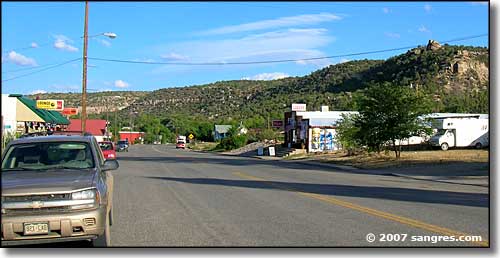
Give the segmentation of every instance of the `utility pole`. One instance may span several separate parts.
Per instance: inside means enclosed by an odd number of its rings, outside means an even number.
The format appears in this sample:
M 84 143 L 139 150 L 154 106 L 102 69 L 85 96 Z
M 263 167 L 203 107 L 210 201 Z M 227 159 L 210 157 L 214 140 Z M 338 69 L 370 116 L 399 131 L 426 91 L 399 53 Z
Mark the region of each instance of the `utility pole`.
M 118 138 L 116 137 L 120 137 L 118 135 L 118 131 L 117 116 L 117 109 L 115 109 L 114 116 L 114 129 L 115 129 L 113 134 L 114 136 L 115 141 L 117 141 Z
M 85 1 L 85 11 L 84 32 L 84 39 L 83 60 L 83 69 L 82 90 L 82 109 L 81 118 L 82 130 L 82 134 L 85 134 L 86 130 L 86 121 L 87 117 L 86 108 L 86 99 L 87 77 L 87 57 L 88 35 L 88 1 Z

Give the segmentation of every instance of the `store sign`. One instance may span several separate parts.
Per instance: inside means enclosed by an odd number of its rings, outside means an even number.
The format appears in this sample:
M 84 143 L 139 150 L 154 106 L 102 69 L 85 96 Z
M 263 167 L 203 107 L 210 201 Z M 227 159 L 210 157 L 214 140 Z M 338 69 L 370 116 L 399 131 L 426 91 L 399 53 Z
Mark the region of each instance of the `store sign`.
M 64 108 L 61 113 L 64 115 L 77 115 L 78 113 L 78 109 L 76 108 Z
M 64 100 L 37 100 L 36 102 L 36 106 L 38 109 L 42 109 L 59 111 L 63 111 L 64 109 Z
M 292 111 L 306 111 L 306 104 L 299 104 L 293 103 L 292 106 Z
M 283 126 L 283 121 L 281 120 L 273 120 L 272 123 L 272 127 L 275 128 L 282 128 Z

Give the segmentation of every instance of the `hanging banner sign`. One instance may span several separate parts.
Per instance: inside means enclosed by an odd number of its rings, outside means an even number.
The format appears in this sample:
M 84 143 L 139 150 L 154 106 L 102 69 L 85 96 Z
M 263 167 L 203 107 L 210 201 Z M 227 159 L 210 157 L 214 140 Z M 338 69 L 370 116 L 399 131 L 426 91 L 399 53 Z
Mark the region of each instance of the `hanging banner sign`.
M 64 100 L 37 100 L 36 102 L 36 106 L 38 109 L 42 109 L 59 111 L 63 111 L 64 109 Z

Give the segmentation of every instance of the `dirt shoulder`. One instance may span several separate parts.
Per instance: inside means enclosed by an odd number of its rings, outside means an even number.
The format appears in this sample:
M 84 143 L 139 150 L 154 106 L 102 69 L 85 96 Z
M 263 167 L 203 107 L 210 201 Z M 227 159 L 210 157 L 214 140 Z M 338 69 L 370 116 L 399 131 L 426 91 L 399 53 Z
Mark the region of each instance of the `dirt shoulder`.
M 383 170 L 389 172 L 396 172 L 401 174 L 419 176 L 434 176 L 438 175 L 449 176 L 468 176 L 472 177 L 477 176 L 487 176 L 489 169 L 489 150 L 453 150 L 445 151 L 437 150 L 435 151 L 414 151 L 402 152 L 399 160 L 395 158 L 394 153 L 383 153 L 379 154 L 375 153 L 349 156 L 344 152 L 336 152 L 325 154 L 310 154 L 293 156 L 286 158 L 292 160 L 304 160 L 350 166 L 363 169 L 378 170 Z

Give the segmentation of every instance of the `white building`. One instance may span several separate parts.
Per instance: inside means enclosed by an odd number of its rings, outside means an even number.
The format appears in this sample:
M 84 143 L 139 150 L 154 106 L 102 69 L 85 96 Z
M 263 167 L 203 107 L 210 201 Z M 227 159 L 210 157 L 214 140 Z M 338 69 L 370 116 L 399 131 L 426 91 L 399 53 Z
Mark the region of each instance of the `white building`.
M 17 102 L 17 98 L 15 97 L 9 97 L 9 94 L 2 94 L 1 103 L 2 129 L 2 133 L 15 133 L 17 128 L 17 121 L 16 116 L 17 112 L 16 110 Z

